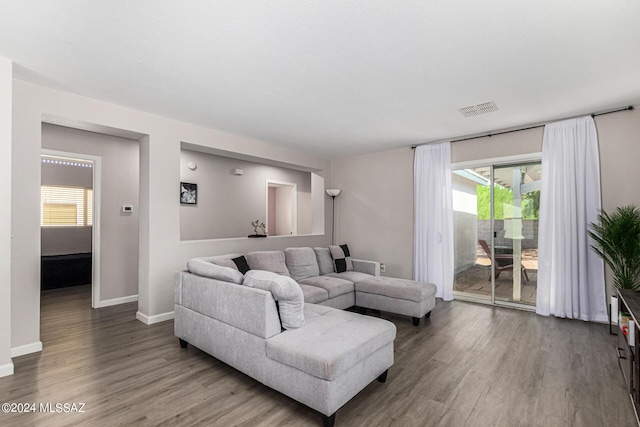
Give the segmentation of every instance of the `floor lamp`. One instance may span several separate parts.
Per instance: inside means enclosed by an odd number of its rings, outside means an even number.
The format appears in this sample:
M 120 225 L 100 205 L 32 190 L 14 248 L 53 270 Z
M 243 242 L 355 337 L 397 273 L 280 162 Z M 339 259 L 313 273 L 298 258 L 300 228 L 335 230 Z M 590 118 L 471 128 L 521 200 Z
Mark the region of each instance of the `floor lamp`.
M 341 189 L 327 189 L 326 192 L 331 198 L 332 196 L 332 239 L 331 244 L 334 245 L 335 233 L 335 197 L 341 194 Z

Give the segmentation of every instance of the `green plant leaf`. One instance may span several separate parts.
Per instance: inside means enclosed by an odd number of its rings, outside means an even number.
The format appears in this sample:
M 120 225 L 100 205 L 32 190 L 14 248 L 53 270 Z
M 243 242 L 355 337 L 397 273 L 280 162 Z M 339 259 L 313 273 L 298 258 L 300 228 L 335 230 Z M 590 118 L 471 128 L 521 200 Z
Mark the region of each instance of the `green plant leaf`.
M 609 214 L 603 210 L 598 217 L 598 221 L 590 224 L 589 234 L 593 241 L 592 248 L 611 268 L 613 275 L 613 291 L 620 289 L 640 289 L 640 211 L 635 204 L 616 208 L 615 213 Z

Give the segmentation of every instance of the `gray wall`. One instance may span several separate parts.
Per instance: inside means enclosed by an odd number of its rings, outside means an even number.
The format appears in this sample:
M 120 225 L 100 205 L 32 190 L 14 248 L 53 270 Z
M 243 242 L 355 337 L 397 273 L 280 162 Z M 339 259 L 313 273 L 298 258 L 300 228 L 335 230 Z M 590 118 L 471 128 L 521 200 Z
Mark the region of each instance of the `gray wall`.
M 267 203 L 266 190 L 266 180 L 272 180 L 293 183 L 297 185 L 298 234 L 311 234 L 311 173 L 262 164 L 183 149 L 180 156 L 180 171 L 181 181 L 198 184 L 198 194 L 197 205 L 180 205 L 180 235 L 182 240 L 194 240 L 245 237 L 254 231 L 250 223 L 255 220 L 266 221 Z M 197 168 L 194 172 L 186 166 L 189 161 L 196 162 Z M 243 175 L 239 176 L 232 173 L 235 168 L 243 169 Z M 176 200 L 178 200 L 178 189 L 176 185 Z
M 268 203 L 268 219 L 266 224 L 268 232 L 274 234 L 273 232 L 276 228 L 276 190 L 273 186 L 269 188 Z
M 638 165 L 640 158 L 640 110 L 636 107 L 634 111 L 599 116 L 595 118 L 596 126 L 599 140 L 601 171 L 601 180 L 603 208 L 608 211 L 614 210 L 616 207 L 631 204 L 640 205 L 640 187 L 637 183 L 640 179 L 640 169 Z
M 0 57 L 0 200 L 4 201 L 0 206 L 0 377 L 13 374 L 13 364 L 11 360 L 12 315 L 11 294 L 11 214 L 12 206 L 11 202 L 12 192 L 12 104 L 13 100 L 12 87 L 12 63 Z
M 92 253 L 92 227 L 41 227 L 41 252 L 43 256 L 72 254 L 83 253 Z
M 139 146 L 137 141 L 59 126 L 42 124 L 42 148 L 75 153 L 87 154 L 101 157 L 101 216 L 100 257 L 100 300 L 104 301 L 137 295 L 138 291 L 138 224 Z M 133 213 L 123 213 L 120 208 L 125 204 L 133 205 L 134 209 Z M 43 243 L 42 249 L 43 253 L 50 251 L 50 247 Z M 46 235 L 55 238 L 55 232 Z
M 81 167 L 70 165 L 46 163 L 41 163 L 41 184 L 44 185 L 65 186 L 87 188 L 93 188 L 93 168 Z
M 338 159 L 332 162 L 332 180 L 330 188 L 340 188 L 343 192 L 335 199 L 336 217 L 336 244 L 347 243 L 354 258 L 377 260 L 387 265 L 385 275 L 404 278 L 412 278 L 413 236 L 413 151 L 408 148 L 394 150 Z

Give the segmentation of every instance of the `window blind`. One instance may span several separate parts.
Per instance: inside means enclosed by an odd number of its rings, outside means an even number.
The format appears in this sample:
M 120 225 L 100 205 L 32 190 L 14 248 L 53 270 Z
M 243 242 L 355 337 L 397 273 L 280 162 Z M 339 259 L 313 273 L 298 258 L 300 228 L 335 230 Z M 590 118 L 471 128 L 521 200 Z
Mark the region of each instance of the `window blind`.
M 93 215 L 93 198 L 92 189 L 74 187 L 52 186 L 41 186 L 41 226 L 91 226 Z

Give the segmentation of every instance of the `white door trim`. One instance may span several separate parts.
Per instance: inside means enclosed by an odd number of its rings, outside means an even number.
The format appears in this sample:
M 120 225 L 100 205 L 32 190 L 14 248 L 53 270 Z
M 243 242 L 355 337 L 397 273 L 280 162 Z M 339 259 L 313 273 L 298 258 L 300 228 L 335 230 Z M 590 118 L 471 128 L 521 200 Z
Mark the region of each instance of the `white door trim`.
M 41 154 L 56 156 L 73 158 L 83 160 L 93 161 L 93 196 L 92 245 L 92 308 L 97 308 L 101 306 L 100 297 L 100 218 L 101 208 L 100 204 L 101 198 L 101 157 L 85 154 L 46 149 L 41 149 Z

